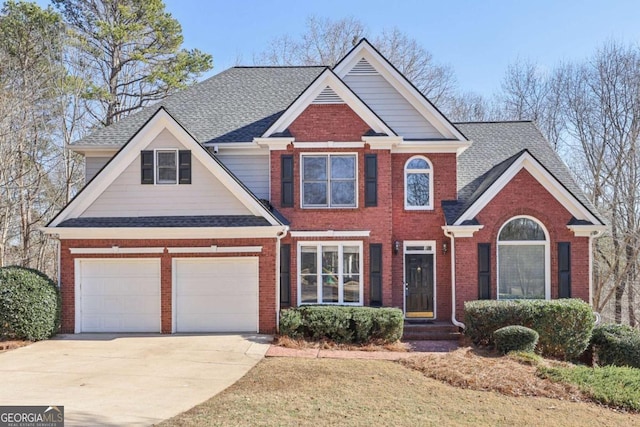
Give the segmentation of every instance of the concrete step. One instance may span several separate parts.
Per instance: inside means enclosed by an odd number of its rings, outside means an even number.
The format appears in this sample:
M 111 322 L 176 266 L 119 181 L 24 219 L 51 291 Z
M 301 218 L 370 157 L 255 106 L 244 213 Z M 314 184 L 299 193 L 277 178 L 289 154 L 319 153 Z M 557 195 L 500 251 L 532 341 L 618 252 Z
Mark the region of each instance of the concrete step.
M 458 340 L 461 336 L 457 326 L 444 322 L 421 323 L 405 322 L 402 340 L 405 341 L 449 340 Z

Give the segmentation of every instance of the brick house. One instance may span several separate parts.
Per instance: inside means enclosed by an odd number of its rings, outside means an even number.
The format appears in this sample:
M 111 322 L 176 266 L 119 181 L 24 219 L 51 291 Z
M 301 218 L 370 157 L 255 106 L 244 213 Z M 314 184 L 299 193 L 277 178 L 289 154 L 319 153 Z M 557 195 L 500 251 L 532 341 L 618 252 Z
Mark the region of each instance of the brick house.
M 59 241 L 63 306 L 62 332 L 175 332 L 276 331 L 280 308 L 305 304 L 331 304 L 401 307 L 408 319 L 434 319 L 458 326 L 464 301 L 480 299 L 551 298 L 575 297 L 591 301 L 591 239 L 602 231 L 605 224 L 573 180 L 567 168 L 532 122 L 452 123 L 367 41 L 362 39 L 335 67 L 233 67 L 74 143 L 71 149 L 86 156 L 86 186 L 44 229 Z

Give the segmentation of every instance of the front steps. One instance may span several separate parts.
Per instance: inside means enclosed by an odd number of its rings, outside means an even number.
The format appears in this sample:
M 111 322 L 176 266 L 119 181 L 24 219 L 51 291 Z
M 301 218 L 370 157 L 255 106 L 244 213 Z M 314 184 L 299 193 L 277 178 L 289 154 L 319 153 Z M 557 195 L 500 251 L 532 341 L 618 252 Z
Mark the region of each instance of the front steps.
M 443 321 L 408 320 L 407 320 L 405 320 L 402 341 L 445 341 L 456 341 L 462 336 L 458 328 L 449 322 Z

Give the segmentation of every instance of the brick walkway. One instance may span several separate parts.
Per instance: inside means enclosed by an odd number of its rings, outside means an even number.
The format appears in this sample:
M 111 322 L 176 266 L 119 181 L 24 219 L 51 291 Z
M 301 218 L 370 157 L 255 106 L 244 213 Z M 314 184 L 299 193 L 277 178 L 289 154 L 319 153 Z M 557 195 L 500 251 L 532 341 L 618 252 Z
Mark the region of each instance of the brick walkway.
M 336 350 L 310 349 L 294 349 L 271 345 L 266 354 L 266 357 L 287 357 L 310 358 L 358 359 L 387 360 L 397 360 L 420 355 L 421 353 L 446 352 L 452 351 L 458 348 L 458 341 L 410 341 L 406 343 L 410 345 L 411 351 L 407 352 L 377 351 L 352 351 Z

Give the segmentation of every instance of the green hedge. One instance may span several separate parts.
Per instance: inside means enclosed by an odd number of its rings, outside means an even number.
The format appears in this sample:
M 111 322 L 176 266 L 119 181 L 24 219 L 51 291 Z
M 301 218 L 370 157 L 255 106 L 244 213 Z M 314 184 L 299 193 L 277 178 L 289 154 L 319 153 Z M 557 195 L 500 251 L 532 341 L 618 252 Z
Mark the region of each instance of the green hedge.
M 533 352 L 539 339 L 539 335 L 536 331 L 526 327 L 517 325 L 511 325 L 499 329 L 494 332 L 494 339 L 497 349 L 504 354 L 515 351 Z
M 604 365 L 627 366 L 636 368 L 640 368 L 640 331 L 629 326 L 616 324 L 603 324 L 595 327 L 591 341 L 592 346 L 599 365 Z
M 506 326 L 515 325 L 525 326 L 534 330 L 540 335 L 537 349 L 542 355 L 567 359 L 575 359 L 588 347 L 594 325 L 594 318 L 591 307 L 582 300 L 574 299 L 561 299 L 557 300 L 520 300 L 498 301 L 493 300 L 471 301 L 465 303 L 464 321 L 466 325 L 465 333 L 475 344 L 490 345 L 494 344 L 493 334 L 496 330 Z
M 302 338 L 314 340 L 328 339 L 340 343 L 365 343 L 373 341 L 394 342 L 402 338 L 404 320 L 402 311 L 394 308 L 382 308 L 339 306 L 328 306 L 312 305 L 283 310 L 280 317 L 280 334 L 294 338 Z
M 60 299 L 58 289 L 54 282 L 41 272 L 31 269 L 19 267 L 5 267 L 0 269 L 0 335 L 9 339 L 41 340 L 51 337 L 58 331 L 60 315 Z

